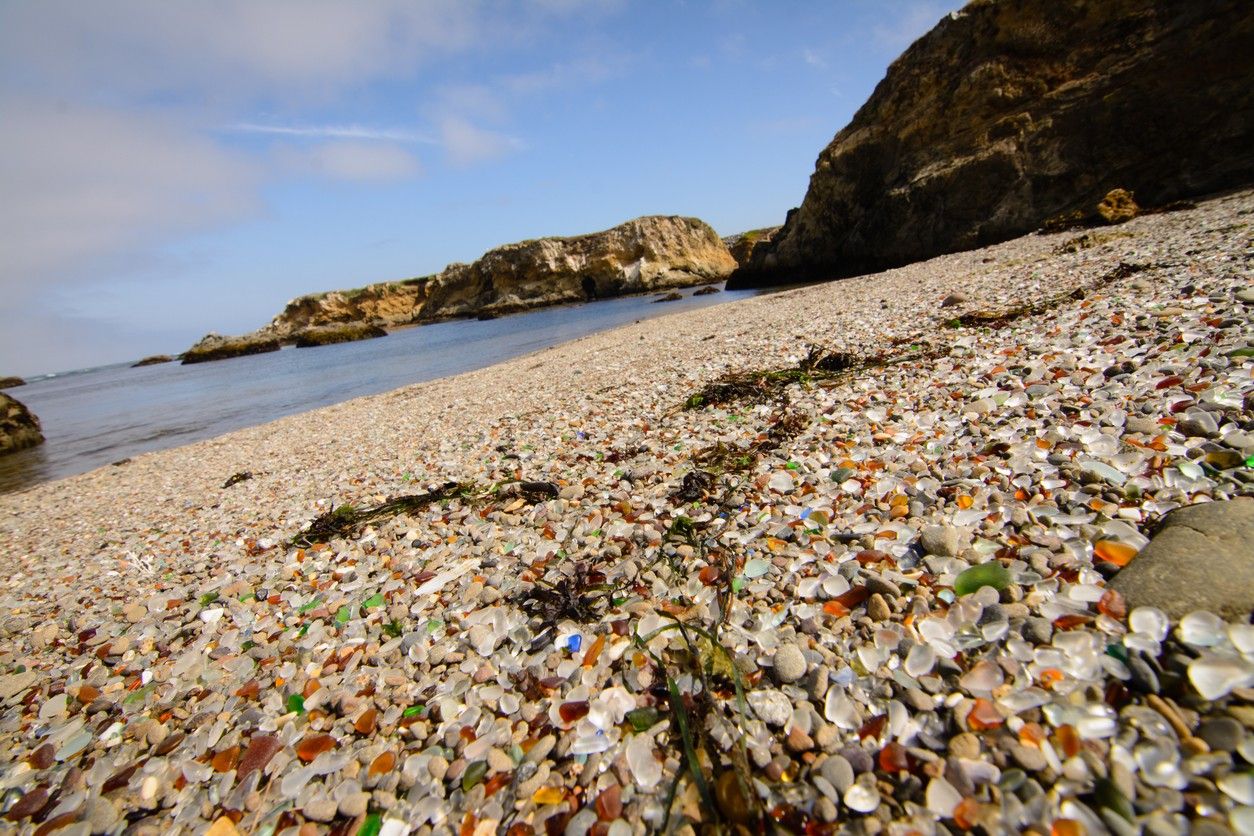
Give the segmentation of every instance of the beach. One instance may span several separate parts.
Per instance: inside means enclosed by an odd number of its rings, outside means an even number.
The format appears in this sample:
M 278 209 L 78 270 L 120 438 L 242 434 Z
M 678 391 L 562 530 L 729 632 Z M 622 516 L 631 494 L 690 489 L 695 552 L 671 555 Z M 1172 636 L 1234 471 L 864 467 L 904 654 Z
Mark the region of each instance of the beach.
M 12 827 L 30 833 L 51 820 L 77 832 L 315 832 L 544 832 L 637 833 L 718 820 L 750 831 L 763 814 L 789 827 L 930 833 L 938 820 L 1014 830 L 1061 821 L 1109 829 L 1112 809 L 1169 826 L 1204 814 L 1234 830 L 1252 821 L 1248 794 L 1250 628 L 1209 622 L 1180 639 L 1147 610 L 1132 618 L 1106 584 L 1174 507 L 1250 494 L 1254 373 L 1249 223 L 1254 192 L 1242 191 L 1117 226 L 1039 234 L 890 270 L 630 324 L 476 371 L 353 400 L 0 497 L 0 538 L 8 568 L 0 597 L 1 790 Z M 1216 652 L 1235 670 L 1202 700 L 1191 687 Z M 300 536 L 313 519 L 340 509 L 341 533 L 322 539 Z M 1136 661 L 1175 648 L 1152 666 L 1165 696 L 1155 704 Z M 1201 732 L 1222 717 L 1239 721 L 1227 750 Z M 399 496 L 423 497 L 396 513 L 366 514 Z M 1209 781 L 1206 814 L 1181 790 Z M 1196 740 L 1227 756 L 1201 768 Z M 963 573 L 992 561 L 1001 568 L 986 580 Z

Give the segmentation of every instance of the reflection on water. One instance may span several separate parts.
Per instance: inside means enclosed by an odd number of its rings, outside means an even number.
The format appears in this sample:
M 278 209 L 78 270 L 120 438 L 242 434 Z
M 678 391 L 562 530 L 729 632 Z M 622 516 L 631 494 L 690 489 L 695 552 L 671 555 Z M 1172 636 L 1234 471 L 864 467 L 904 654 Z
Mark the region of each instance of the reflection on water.
M 188 366 L 173 363 L 136 368 L 124 364 L 36 379 L 12 393 L 39 417 L 47 442 L 41 446 L 0 458 L 0 491 L 9 491 L 93 469 L 140 453 L 177 446 L 318 407 L 474 369 L 632 321 L 752 296 L 757 291 L 735 291 L 695 297 L 687 290 L 684 300 L 654 305 L 652 296 L 620 298 L 587 304 L 549 308 L 488 321 L 462 320 L 401 330 L 380 339 L 306 349 L 294 349 Z

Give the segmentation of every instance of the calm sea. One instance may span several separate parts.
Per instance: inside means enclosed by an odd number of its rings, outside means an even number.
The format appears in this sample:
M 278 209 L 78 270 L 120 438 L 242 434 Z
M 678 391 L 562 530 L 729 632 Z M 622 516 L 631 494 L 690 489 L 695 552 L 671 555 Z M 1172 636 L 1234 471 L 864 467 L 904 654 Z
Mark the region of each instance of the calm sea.
M 174 447 L 353 398 L 387 391 L 409 384 L 462 373 L 596 332 L 642 319 L 747 298 L 759 291 L 747 290 L 696 296 L 686 290 L 681 301 L 656 304 L 653 296 L 626 297 L 578 305 L 547 308 L 488 321 L 462 320 L 404 329 L 379 339 L 305 349 L 286 348 L 278 352 L 187 366 L 175 363 L 138 368 L 120 364 L 30 379 L 25 386 L 5 391 L 21 401 L 39 417 L 47 440 L 44 445 L 0 458 L 0 493 L 87 471 L 144 452 Z

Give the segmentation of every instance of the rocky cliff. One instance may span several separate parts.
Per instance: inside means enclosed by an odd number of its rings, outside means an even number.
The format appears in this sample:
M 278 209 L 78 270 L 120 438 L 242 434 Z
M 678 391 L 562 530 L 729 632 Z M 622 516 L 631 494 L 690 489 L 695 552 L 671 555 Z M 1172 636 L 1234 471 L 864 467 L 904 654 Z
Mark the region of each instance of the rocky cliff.
M 0 456 L 43 443 L 44 439 L 38 419 L 20 402 L 8 395 L 0 393 Z
M 303 329 L 335 323 L 364 322 L 394 325 L 464 316 L 489 316 L 549 305 L 719 281 L 730 275 L 737 265 L 714 230 L 699 219 L 668 216 L 652 216 L 635 219 L 605 231 L 571 237 L 544 238 L 506 245 L 492 250 L 471 264 L 453 264 L 434 276 L 371 285 L 355 290 L 308 295 L 291 301 L 264 331 L 286 340 Z
M 1170 2 L 1149 0 L 979 0 L 945 18 L 894 62 L 872 96 L 820 154 L 806 197 L 769 245 L 756 248 L 748 265 L 733 277 L 728 287 L 832 278 L 868 272 L 1005 239 L 1034 230 L 1054 217 L 1088 215 L 1112 188 L 1128 189 L 1146 207 L 1254 181 L 1254 5 L 1245 0 Z

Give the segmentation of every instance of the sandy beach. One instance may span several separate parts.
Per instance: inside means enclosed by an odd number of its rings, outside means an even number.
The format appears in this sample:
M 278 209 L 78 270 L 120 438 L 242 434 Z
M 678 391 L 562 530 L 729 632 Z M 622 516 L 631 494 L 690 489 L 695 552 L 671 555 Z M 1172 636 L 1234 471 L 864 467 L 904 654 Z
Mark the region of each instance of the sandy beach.
M 611 330 L 487 369 L 318 410 L 0 497 L 0 540 L 7 567 L 0 596 L 0 786 L 10 826 L 26 834 L 55 821 L 63 832 L 308 832 L 638 833 L 720 820 L 752 831 L 763 814 L 790 827 L 863 833 L 937 832 L 937 824 L 1046 832 L 1058 820 L 1118 830 L 1104 811 L 1121 807 L 1155 833 L 1203 815 L 1236 832 L 1254 802 L 1224 783 L 1250 753 L 1249 674 L 1233 673 L 1221 694 L 1189 703 L 1181 660 L 1155 663 L 1172 708 L 1153 705 L 1134 663 L 1105 649 L 1158 630 L 1145 612 L 1134 629 L 1106 587 L 1111 561 L 1140 550 L 1170 508 L 1250 493 L 1252 357 L 1228 353 L 1254 344 L 1249 308 L 1251 190 L 1111 227 L 1032 236 L 869 276 L 796 289 Z M 291 543 L 315 517 L 348 505 L 355 512 L 459 482 L 458 495 L 372 521 L 325 542 Z M 812 355 L 844 358 L 829 371 L 754 384 L 722 403 L 702 388 L 733 373 L 796 369 Z M 1231 715 L 1240 721 L 1227 756 L 1199 771 L 1200 726 Z M 958 576 L 992 560 L 1006 577 L 955 596 Z M 1250 671 L 1246 626 L 1212 641 Z M 1205 811 L 1181 790 L 1209 781 Z M 1180 428 L 1192 409 L 1207 413 L 1195 435 Z

